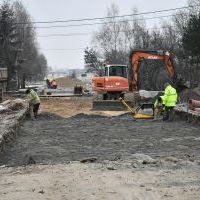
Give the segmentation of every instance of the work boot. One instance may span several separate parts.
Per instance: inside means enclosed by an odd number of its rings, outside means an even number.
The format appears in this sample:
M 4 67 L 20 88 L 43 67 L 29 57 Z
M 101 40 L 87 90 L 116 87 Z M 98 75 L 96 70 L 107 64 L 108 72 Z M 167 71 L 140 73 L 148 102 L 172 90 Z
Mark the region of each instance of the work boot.
M 169 120 L 171 123 L 174 119 L 174 109 L 172 107 L 169 111 Z
M 163 121 L 165 121 L 169 120 L 169 113 L 165 110 L 163 114 Z

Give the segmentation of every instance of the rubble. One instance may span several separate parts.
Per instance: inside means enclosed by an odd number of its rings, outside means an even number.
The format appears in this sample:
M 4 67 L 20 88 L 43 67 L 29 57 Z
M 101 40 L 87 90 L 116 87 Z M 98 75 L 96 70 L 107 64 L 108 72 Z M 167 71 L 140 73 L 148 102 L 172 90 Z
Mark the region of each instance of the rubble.
M 185 103 L 183 104 L 178 104 L 175 108 L 176 115 L 182 119 L 187 120 L 189 122 L 195 123 L 196 124 L 200 124 L 200 113 L 195 111 L 196 110 L 191 110 L 187 104 Z
M 143 154 L 135 153 L 137 154 L 132 154 L 132 158 L 134 162 L 135 161 L 139 163 L 146 164 L 156 164 L 157 162 L 157 160 L 153 159 L 151 156 Z
M 20 99 L 17 99 L 13 100 L 7 100 L 0 104 L 0 118 L 1 122 L 0 127 L 0 152 L 4 151 L 5 143 L 11 140 L 14 136 L 21 120 L 24 118 L 27 112 L 28 108 L 27 103 L 25 100 Z
M 97 158 L 93 157 L 89 158 L 85 158 L 80 161 L 82 163 L 86 163 L 91 162 L 92 163 L 97 161 Z

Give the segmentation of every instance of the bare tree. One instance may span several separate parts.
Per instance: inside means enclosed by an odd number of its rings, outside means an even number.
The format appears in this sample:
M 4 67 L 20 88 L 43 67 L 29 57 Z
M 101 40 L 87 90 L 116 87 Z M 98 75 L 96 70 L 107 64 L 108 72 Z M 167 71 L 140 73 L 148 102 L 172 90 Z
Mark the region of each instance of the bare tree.
M 154 50 L 159 49 L 163 49 L 163 38 L 162 33 L 155 25 L 154 28 L 152 32 L 150 34 L 150 48 L 152 49 L 156 49 Z
M 198 15 L 200 11 L 199 2 L 199 0 L 188 0 L 188 5 L 190 6 L 189 10 L 189 14 L 192 15 Z
M 12 5 L 8 2 L 4 1 L 0 8 L 0 55 L 1 63 L 2 61 L 4 67 L 7 67 L 8 71 L 8 87 L 10 87 L 10 83 L 11 79 L 16 79 L 16 75 L 15 73 L 16 69 L 17 49 L 18 39 L 17 34 L 15 21 L 14 12 Z
M 20 50 L 18 56 L 18 60 L 22 62 L 20 64 L 19 62 L 20 70 L 20 78 L 23 79 L 27 77 L 33 76 L 35 80 L 36 79 L 42 79 L 45 77 L 47 70 L 47 61 L 45 57 L 38 51 L 38 47 L 36 37 L 36 33 L 34 27 L 33 29 L 33 24 L 30 16 L 26 9 L 20 1 L 15 1 L 13 4 L 14 13 L 17 26 L 17 30 L 20 43 L 19 44 L 18 49 Z
M 111 62 L 119 62 L 127 64 L 129 56 L 131 49 L 142 49 L 147 50 L 151 49 L 158 50 L 169 50 L 174 56 L 176 54 L 175 59 L 178 64 L 178 69 L 185 74 L 186 70 L 188 70 L 186 66 L 188 62 L 189 55 L 185 51 L 182 40 L 184 33 L 186 27 L 190 18 L 191 14 L 198 16 L 200 12 L 199 0 L 188 0 L 189 9 L 182 10 L 174 13 L 171 19 L 164 21 L 160 21 L 161 27 L 154 26 L 153 30 L 149 31 L 146 27 L 146 23 L 144 19 L 140 16 L 138 18 L 138 12 L 135 7 L 132 11 L 132 17 L 120 18 L 115 18 L 113 17 L 119 15 L 119 10 L 116 5 L 112 5 L 108 10 L 108 14 L 111 18 L 104 20 L 104 23 L 99 30 L 99 31 L 94 34 L 94 41 L 97 46 L 97 50 L 100 50 L 106 61 Z
M 110 63 L 117 63 L 119 60 L 119 56 L 118 52 L 121 46 L 122 42 L 120 35 L 122 28 L 120 27 L 122 27 L 120 22 L 118 22 L 117 18 L 114 17 L 120 14 L 117 6 L 114 4 L 112 4 L 111 8 L 108 9 L 108 11 L 107 16 L 110 17 L 105 20 L 104 19 L 104 23 L 100 29 L 97 33 L 95 33 L 93 41 L 103 50 L 103 53 L 106 61 Z

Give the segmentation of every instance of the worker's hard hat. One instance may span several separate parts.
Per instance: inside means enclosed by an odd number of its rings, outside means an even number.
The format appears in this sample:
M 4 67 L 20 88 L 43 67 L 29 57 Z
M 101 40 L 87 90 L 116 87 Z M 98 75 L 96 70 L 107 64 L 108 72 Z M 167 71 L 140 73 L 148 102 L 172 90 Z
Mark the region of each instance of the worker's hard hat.
M 164 89 L 165 88 L 171 84 L 168 82 L 167 81 L 164 85 Z
M 29 88 L 26 90 L 26 94 L 29 94 L 30 93 L 30 89 Z

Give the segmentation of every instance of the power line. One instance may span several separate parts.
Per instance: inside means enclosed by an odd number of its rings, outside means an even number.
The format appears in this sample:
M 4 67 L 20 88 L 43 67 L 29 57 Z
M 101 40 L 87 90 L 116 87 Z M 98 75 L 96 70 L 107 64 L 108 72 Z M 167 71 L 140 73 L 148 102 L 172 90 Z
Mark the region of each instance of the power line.
M 45 51 L 72 51 L 83 50 L 86 48 L 79 48 L 65 49 L 66 48 L 60 49 L 47 49 L 39 48 L 40 50 Z
M 36 37 L 41 37 L 45 38 L 52 37 L 63 37 L 78 36 L 84 36 L 91 35 L 95 32 L 89 32 L 87 33 L 74 33 L 58 34 L 51 34 L 43 35 L 39 35 Z M 139 20 L 144 20 L 149 19 L 162 18 L 176 16 L 174 15 L 164 15 L 166 16 L 151 17 L 153 18 L 138 19 Z M 157 27 L 151 28 L 146 28 L 149 30 L 162 29 L 160 28 L 165 29 L 174 27 L 176 26 L 166 26 L 168 27 L 155 28 Z M 134 21 L 136 20 L 127 20 L 125 21 L 117 21 L 120 22 Z M 121 31 L 119 32 L 123 32 L 125 31 Z M 180 14 L 175 14 L 178 15 Z
M 170 17 L 175 16 L 175 15 L 165 15 L 163 16 L 152 17 L 146 18 L 135 19 L 129 20 L 123 20 L 112 22 L 99 22 L 93 23 L 79 24 L 63 25 L 46 26 L 34 27 L 27 27 L 30 28 L 35 28 L 39 29 L 39 28 L 43 29 L 56 28 L 74 27 L 86 26 L 90 26 L 104 24 L 106 23 L 111 24 L 113 23 L 128 22 L 141 21 L 155 19 Z M 176 15 L 180 15 L 181 14 L 176 14 Z
M 69 48 L 70 49 L 64 48 L 57 48 L 47 49 L 39 48 L 40 50 L 49 51 L 72 51 L 83 50 L 87 49 L 85 48 L 88 47 L 87 45 L 86 47 L 72 48 L 71 49 Z M 94 48 L 98 46 L 92 46 L 89 48 Z
M 38 23 L 56 23 L 60 22 L 64 23 L 69 22 L 82 21 L 91 20 L 89 21 L 95 20 L 113 18 L 125 17 L 137 15 L 144 15 L 148 14 L 159 13 L 164 12 L 177 10 L 189 8 L 195 6 L 189 6 L 185 7 L 171 9 L 163 10 L 147 12 L 145 13 L 141 13 L 129 15 L 125 15 L 109 17 L 99 18 L 82 19 L 76 20 L 72 20 L 58 21 L 40 22 L 35 22 Z M 171 17 L 179 14 L 175 14 L 173 15 L 169 15 L 153 17 L 145 18 L 130 20 L 123 20 L 112 22 L 100 22 L 94 23 L 78 24 L 64 25 L 54 26 L 36 27 L 28 27 L 31 28 L 60 28 L 64 27 L 83 26 L 87 26 L 100 24 L 111 23 L 136 21 L 143 20 L 147 20 L 159 18 Z M 67 36 L 72 36 L 89 35 L 93 33 L 71 33 L 69 34 L 54 34 L 39 36 L 40 37 L 51 37 L 64 36 L 69 37 Z M 82 50 L 86 48 L 74 48 L 72 49 L 42 49 L 40 50 L 49 51 L 71 51 Z M 164 28 L 170 28 L 168 27 L 161 27 Z
M 103 17 L 91 18 L 74 19 L 68 20 L 60 20 L 44 21 L 39 21 L 33 22 L 36 24 L 44 24 L 61 23 L 75 22 L 86 21 L 90 21 L 99 20 L 110 19 L 117 18 L 128 17 L 141 15 L 145 15 L 159 13 L 173 11 L 179 10 L 193 8 L 191 7 L 196 7 L 200 6 L 200 5 L 196 5 L 192 6 L 186 6 L 174 8 L 169 9 L 159 10 L 152 11 L 139 13 L 131 14 L 120 15 L 112 16 Z M 23 22 L 25 23 L 21 22 L 23 23 L 16 23 L 19 24 L 27 24 L 29 23 Z
M 94 33 L 70 33 L 68 34 L 54 34 L 42 35 L 36 36 L 39 37 L 61 37 L 64 36 L 62 37 L 76 36 L 81 36 L 90 35 Z
M 90 32 L 86 33 L 77 33 L 61 34 L 55 34 L 41 35 L 36 36 L 38 37 L 46 38 L 53 37 L 64 37 L 79 36 L 85 36 L 94 34 L 94 32 Z M 147 28 L 146 31 L 150 30 L 165 29 L 172 28 L 176 26 L 170 26 L 172 25 L 164 27 L 155 28 L 157 27 L 151 28 Z M 122 32 L 127 32 L 125 31 L 119 31 Z

